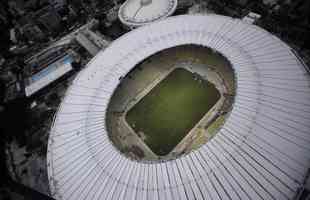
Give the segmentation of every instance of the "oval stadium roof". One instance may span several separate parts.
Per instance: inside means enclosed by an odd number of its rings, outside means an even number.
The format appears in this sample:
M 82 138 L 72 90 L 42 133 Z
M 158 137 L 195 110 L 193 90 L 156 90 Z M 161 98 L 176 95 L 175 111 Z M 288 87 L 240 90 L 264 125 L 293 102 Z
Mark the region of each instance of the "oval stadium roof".
M 121 22 L 127 26 L 130 27 L 135 27 L 147 24 L 167 17 L 171 15 L 176 10 L 177 4 L 177 0 L 128 0 L 120 7 L 118 15 Z
M 100 52 L 77 77 L 67 92 L 55 117 L 48 144 L 47 160 L 49 181 L 52 194 L 56 199 L 72 200 L 83 199 L 154 199 L 158 200 L 183 199 L 255 199 L 272 200 L 292 199 L 298 188 L 302 185 L 310 163 L 310 99 L 309 76 L 301 62 L 289 46 L 271 34 L 256 26 L 247 24 L 238 19 L 215 15 L 201 16 L 184 16 L 173 17 L 133 30 L 115 41 L 104 51 Z M 120 81 L 135 65 L 151 55 L 164 49 L 185 44 L 197 44 L 212 48 L 224 55 L 231 63 L 235 71 L 237 86 L 235 101 L 230 115 L 223 126 L 213 139 L 197 150 L 177 159 L 163 162 L 144 163 L 131 160 L 122 155 L 112 144 L 106 131 L 105 114 L 110 98 Z

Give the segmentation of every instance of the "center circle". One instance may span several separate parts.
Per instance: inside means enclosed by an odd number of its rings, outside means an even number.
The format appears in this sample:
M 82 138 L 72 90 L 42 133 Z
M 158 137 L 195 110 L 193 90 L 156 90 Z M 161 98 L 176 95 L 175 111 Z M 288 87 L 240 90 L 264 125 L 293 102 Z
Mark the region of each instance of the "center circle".
M 154 161 L 171 160 L 195 150 L 212 139 L 224 123 L 231 110 L 235 95 L 235 73 L 229 61 L 220 53 L 210 48 L 192 44 L 168 48 L 148 57 L 134 67 L 123 77 L 119 77 L 120 81 L 110 100 L 106 114 L 106 126 L 109 138 L 117 149 L 128 158 L 140 161 Z

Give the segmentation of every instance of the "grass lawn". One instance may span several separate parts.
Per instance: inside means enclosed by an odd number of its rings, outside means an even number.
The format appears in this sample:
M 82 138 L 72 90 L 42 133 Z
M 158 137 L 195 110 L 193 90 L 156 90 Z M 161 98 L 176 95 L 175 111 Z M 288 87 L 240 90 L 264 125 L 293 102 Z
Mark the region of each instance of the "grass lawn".
M 209 133 L 210 137 L 213 137 L 220 127 L 224 124 L 225 118 L 223 115 L 219 116 L 207 129 L 208 133 Z
M 146 143 L 155 154 L 162 156 L 168 154 L 184 137 L 195 125 L 216 103 L 220 99 L 220 94 L 213 84 L 190 72 L 182 68 L 177 68 L 171 72 L 168 76 L 157 85 L 144 97 L 127 112 L 126 119 L 127 122 L 141 138 L 139 132 L 143 132 L 144 137 L 142 137 Z

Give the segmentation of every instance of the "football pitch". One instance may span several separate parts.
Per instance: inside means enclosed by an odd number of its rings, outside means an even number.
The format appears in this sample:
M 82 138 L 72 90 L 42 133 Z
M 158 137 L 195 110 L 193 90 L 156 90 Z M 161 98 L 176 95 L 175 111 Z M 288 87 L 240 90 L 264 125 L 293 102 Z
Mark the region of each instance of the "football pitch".
M 145 96 L 126 113 L 126 121 L 132 128 L 144 141 L 154 153 L 160 156 L 167 155 L 187 134 L 201 119 L 216 103 L 220 99 L 220 94 L 213 84 L 203 79 L 200 76 L 182 68 L 177 68 L 171 72 Z

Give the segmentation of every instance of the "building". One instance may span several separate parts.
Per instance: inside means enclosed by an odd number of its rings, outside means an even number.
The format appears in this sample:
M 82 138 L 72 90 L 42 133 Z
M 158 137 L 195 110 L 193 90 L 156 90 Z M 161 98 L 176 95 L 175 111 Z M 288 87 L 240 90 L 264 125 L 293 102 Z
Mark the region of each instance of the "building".
M 24 81 L 25 83 L 25 93 L 27 97 L 29 97 L 71 71 L 75 68 L 71 64 L 76 60 L 81 59 L 77 52 L 75 52 L 74 48 L 71 48 L 72 44 L 76 44 L 80 47 L 83 47 L 92 57 L 96 55 L 99 51 L 104 49 L 108 46 L 110 42 L 104 38 L 104 36 L 98 34 L 93 30 L 98 23 L 95 19 L 60 39 L 38 53 L 27 59 L 26 62 L 27 66 L 25 70 L 26 77 Z
M 71 64 L 74 60 L 74 55 L 75 53 L 71 50 L 69 50 L 64 47 L 55 47 L 41 53 L 33 57 L 26 62 L 28 66 L 25 74 L 28 74 L 24 80 L 25 84 L 25 95 L 28 97 L 32 95 L 45 87 L 55 81 L 69 72 L 73 70 L 73 68 Z
M 35 24 L 31 23 L 24 24 L 21 28 L 23 36 L 29 41 L 41 41 L 46 38 L 46 34 L 44 34 L 40 28 Z
M 105 48 L 109 45 L 109 43 L 108 41 L 103 39 L 102 37 L 98 35 L 90 29 L 86 29 L 82 31 L 81 31 L 76 35 L 75 40 L 82 46 L 93 56 L 94 56 L 101 50 Z
M 43 8 L 34 13 L 34 18 L 41 26 L 47 33 L 55 34 L 55 35 L 63 29 L 63 25 L 61 24 L 61 20 L 62 20 L 60 16 L 57 12 L 55 8 L 51 6 L 47 6 Z
M 242 18 L 242 20 L 250 24 L 252 24 L 256 22 L 257 20 L 261 18 L 261 15 L 258 14 L 253 12 L 249 12 L 247 15 Z
M 177 0 L 159 0 L 155 1 L 149 0 L 127 0 L 120 8 L 118 14 L 118 16 L 121 22 L 127 27 L 132 28 L 147 24 L 159 20 L 163 19 L 173 14 L 176 9 L 177 5 Z
M 273 35 L 258 27 L 233 18 L 215 15 L 195 16 L 187 16 L 183 15 L 169 18 L 137 29 L 123 36 L 113 43 L 104 51 L 99 53 L 77 77 L 73 82 L 57 112 L 49 138 L 47 156 L 48 176 L 52 195 L 57 199 L 207 199 L 293 199 L 303 186 L 308 173 L 310 161 L 310 145 L 309 126 L 310 122 L 309 85 L 310 78 L 303 64 L 295 55 L 290 47 Z M 106 131 L 105 113 L 111 96 L 123 77 L 144 59 L 164 49 L 185 44 L 195 44 L 211 48 L 227 58 L 235 70 L 236 82 L 236 94 L 230 115 L 223 126 L 213 139 L 198 149 L 178 158 L 162 162 L 139 162 L 127 158 L 113 146 Z

